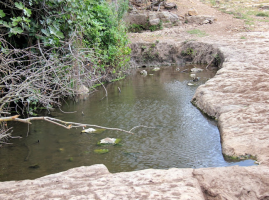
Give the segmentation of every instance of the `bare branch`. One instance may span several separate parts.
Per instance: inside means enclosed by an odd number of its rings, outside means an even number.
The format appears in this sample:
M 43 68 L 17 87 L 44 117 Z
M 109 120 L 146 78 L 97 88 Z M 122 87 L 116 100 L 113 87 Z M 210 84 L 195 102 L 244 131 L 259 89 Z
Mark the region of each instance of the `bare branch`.
M 103 126 L 96 125 L 90 124 L 85 124 L 73 122 L 67 122 L 59 119 L 48 117 L 31 117 L 24 119 L 19 119 L 17 114 L 16 116 L 0 118 L 0 122 L 9 121 L 17 121 L 19 122 L 31 124 L 31 121 L 36 120 L 43 120 L 49 122 L 67 129 L 78 127 L 84 128 L 85 127 L 92 127 L 97 128 L 110 130 L 119 131 L 132 134 L 134 133 L 130 131 L 134 129 L 134 128 L 141 127 L 147 127 L 145 126 L 138 126 L 133 128 L 129 131 L 123 130 L 125 129 L 115 128 L 111 128 Z M 151 126 L 150 128 L 152 128 Z

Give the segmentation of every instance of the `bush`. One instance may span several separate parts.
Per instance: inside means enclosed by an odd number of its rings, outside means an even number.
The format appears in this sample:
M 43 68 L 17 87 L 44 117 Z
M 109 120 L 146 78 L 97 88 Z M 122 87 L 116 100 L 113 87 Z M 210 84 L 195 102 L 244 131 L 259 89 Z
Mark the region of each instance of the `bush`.
M 0 46 L 2 53 L 0 57 L 1 61 L 0 72 L 2 77 L 0 84 L 5 86 L 1 95 L 0 104 L 0 113 L 3 108 L 7 108 L 10 102 L 20 103 L 23 105 L 37 103 L 46 107 L 50 107 L 56 104 L 60 105 L 58 99 L 64 96 L 71 96 L 76 94 L 76 87 L 82 84 L 90 86 L 92 80 L 96 80 L 111 70 L 124 68 L 129 60 L 130 49 L 127 47 L 128 41 L 126 34 L 126 29 L 121 20 L 128 6 L 127 1 L 119 0 L 117 5 L 101 0 L 44 0 L 14 1 L 4 0 L 0 2 Z

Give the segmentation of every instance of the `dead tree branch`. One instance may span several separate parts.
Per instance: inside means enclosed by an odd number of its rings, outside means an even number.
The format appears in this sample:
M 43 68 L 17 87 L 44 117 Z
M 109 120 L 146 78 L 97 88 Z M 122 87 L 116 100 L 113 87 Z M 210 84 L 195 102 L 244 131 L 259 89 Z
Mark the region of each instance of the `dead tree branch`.
M 15 116 L 9 117 L 4 117 L 0 118 L 0 122 L 16 121 L 19 122 L 30 124 L 32 124 L 31 121 L 38 120 L 43 120 L 49 122 L 67 129 L 75 128 L 82 127 L 80 128 L 90 127 L 104 129 L 118 131 L 132 134 L 134 133 L 130 131 L 134 129 L 134 128 L 141 127 L 145 127 L 147 126 L 137 126 L 133 128 L 129 131 L 123 129 L 117 128 L 111 128 L 103 126 L 96 125 L 90 124 L 85 124 L 73 122 L 67 122 L 59 119 L 43 116 L 45 117 L 30 117 L 25 119 L 17 118 L 20 116 L 18 115 Z M 147 127 L 149 128 L 154 128 L 152 127 Z

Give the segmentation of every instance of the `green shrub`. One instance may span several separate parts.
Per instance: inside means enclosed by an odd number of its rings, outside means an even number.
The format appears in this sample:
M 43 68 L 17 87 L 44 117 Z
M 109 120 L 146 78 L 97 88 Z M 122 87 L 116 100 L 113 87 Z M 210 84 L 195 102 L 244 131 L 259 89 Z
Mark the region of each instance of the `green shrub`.
M 256 16 L 263 17 L 269 17 L 269 15 L 266 13 L 259 13 L 257 14 L 256 15 Z
M 126 33 L 126 27 L 123 22 L 122 18 L 128 6 L 128 1 L 122 0 L 117 1 L 117 6 L 104 0 L 33 0 L 23 1 L 17 0 L 13 1 L 7 0 L 0 1 L 0 48 L 3 54 L 0 61 L 4 69 L 9 69 L 9 72 L 2 71 L 0 85 L 5 85 L 15 96 L 2 99 L 0 110 L 6 105 L 13 101 L 24 101 L 29 100 L 29 105 L 37 101 L 46 107 L 51 106 L 52 102 L 56 103 L 59 96 L 67 96 L 74 95 L 74 88 L 80 84 L 91 85 L 88 83 L 73 74 L 83 74 L 83 78 L 94 79 L 101 77 L 110 69 L 120 70 L 126 67 L 129 60 L 130 49 L 128 46 L 128 39 Z M 7 86 L 12 81 L 7 79 L 7 72 L 11 78 L 14 75 L 16 82 L 17 88 Z M 41 86 L 37 88 L 40 85 L 37 80 L 30 80 L 30 75 L 36 73 L 36 78 L 44 80 L 42 84 L 47 87 Z M 20 78 L 16 72 L 17 69 L 24 70 L 28 73 L 21 72 Z M 20 89 L 22 82 L 27 87 Z M 41 72 L 46 72 L 46 77 L 42 76 Z M 32 96 L 33 101 L 27 97 Z

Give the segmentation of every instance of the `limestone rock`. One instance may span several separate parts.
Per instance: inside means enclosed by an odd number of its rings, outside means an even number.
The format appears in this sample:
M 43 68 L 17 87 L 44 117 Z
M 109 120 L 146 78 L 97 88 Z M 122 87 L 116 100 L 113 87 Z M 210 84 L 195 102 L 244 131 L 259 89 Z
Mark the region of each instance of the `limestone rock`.
M 148 14 L 145 12 L 132 12 L 134 13 L 129 13 L 129 15 L 125 18 L 127 19 L 125 19 L 127 23 L 131 24 L 135 24 L 139 25 L 146 26 L 148 22 Z
M 176 14 L 166 11 L 161 12 L 159 13 L 159 17 L 163 23 L 165 27 L 170 27 L 175 25 L 179 25 L 180 23 L 179 18 Z
M 216 21 L 215 17 L 211 16 L 208 16 L 200 15 L 198 16 L 186 16 L 186 18 L 185 19 L 188 24 L 206 24 L 210 23 L 211 24 L 215 21 Z
M 269 189 L 268 191 L 269 183 L 269 178 L 268 167 L 243 167 L 236 166 L 232 167 L 229 167 L 205 169 L 200 169 L 194 170 L 194 177 L 197 178 L 204 193 L 206 199 L 229 199 L 233 200 L 238 199 L 247 199 L 251 200 L 266 199 L 269 197 Z
M 31 200 L 40 199 L 104 199 L 108 200 L 117 199 L 148 199 L 152 200 L 161 199 L 199 200 L 212 199 L 252 199 L 250 200 L 266 199 L 269 195 L 268 186 L 269 188 L 269 168 L 265 166 L 245 167 L 229 167 L 201 169 L 178 169 L 174 168 L 167 170 L 149 169 L 138 171 L 117 173 L 111 174 L 103 164 L 78 167 L 63 172 L 46 176 L 33 180 L 14 181 L 0 182 L 0 199 L 27 199 Z
M 85 94 L 88 94 L 89 93 L 89 89 L 84 85 L 81 85 L 78 90 L 78 92 L 77 90 L 78 94 L 83 94 L 81 95 Z
M 140 70 L 140 74 L 146 76 L 147 75 L 147 71 L 146 70 L 142 70 L 141 72 Z
M 198 14 L 197 10 L 194 8 L 192 8 L 188 10 L 188 15 L 191 16 L 197 16 Z
M 101 140 L 100 139 L 100 144 L 115 144 L 116 138 L 105 138 Z
M 85 133 L 91 133 L 96 132 L 96 129 L 92 128 L 87 128 L 89 129 L 84 129 L 80 132 Z
M 152 12 L 150 13 L 149 14 L 149 25 L 158 25 L 160 23 L 160 19 L 157 13 Z
M 192 67 L 191 72 L 195 73 L 202 72 L 204 70 L 200 68 L 195 68 L 197 67 L 193 68 Z
M 172 3 L 169 3 L 165 2 L 164 5 L 165 8 L 168 9 L 176 9 L 177 7 L 177 5 L 176 4 L 171 2 Z

